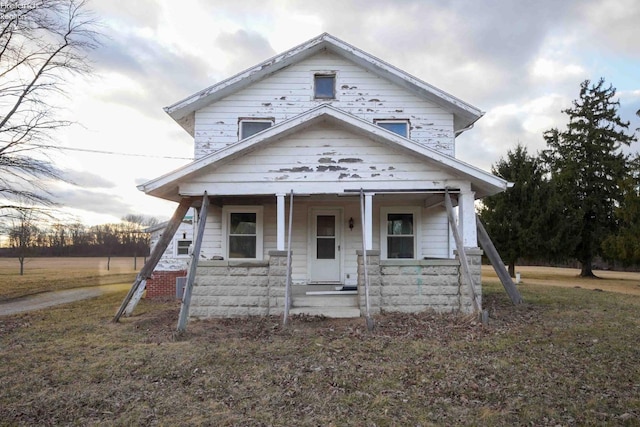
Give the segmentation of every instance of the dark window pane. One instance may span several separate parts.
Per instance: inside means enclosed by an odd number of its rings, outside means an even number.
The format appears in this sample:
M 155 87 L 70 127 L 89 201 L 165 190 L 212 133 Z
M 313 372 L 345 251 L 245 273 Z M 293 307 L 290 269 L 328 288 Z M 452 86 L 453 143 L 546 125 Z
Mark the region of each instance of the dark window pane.
M 387 229 L 387 235 L 413 235 L 413 214 L 388 214 Z
M 177 255 L 188 255 L 189 246 L 193 243 L 189 240 L 179 240 L 177 243 Z
M 335 98 L 335 75 L 316 75 L 314 80 L 315 88 L 314 86 L 315 94 L 315 98 L 330 99 Z
M 391 259 L 394 258 L 414 258 L 414 250 L 413 237 L 404 237 L 389 236 L 387 239 L 387 258 Z
M 335 239 L 331 238 L 317 238 L 317 259 L 335 259 Z
M 255 134 L 271 127 L 273 123 L 266 121 L 245 121 L 241 122 L 241 132 L 241 136 L 243 139 L 251 136 Z
M 256 236 L 229 236 L 229 258 L 256 258 Z
M 318 215 L 317 218 L 317 236 L 335 236 L 335 216 L 329 215 L 331 216 L 326 216 Z
M 382 127 L 390 131 L 402 136 L 407 137 L 408 135 L 408 127 L 407 123 L 401 122 L 378 122 L 377 124 Z
M 230 229 L 229 234 L 233 235 L 242 234 L 255 235 L 257 227 L 256 226 L 256 213 L 230 213 Z

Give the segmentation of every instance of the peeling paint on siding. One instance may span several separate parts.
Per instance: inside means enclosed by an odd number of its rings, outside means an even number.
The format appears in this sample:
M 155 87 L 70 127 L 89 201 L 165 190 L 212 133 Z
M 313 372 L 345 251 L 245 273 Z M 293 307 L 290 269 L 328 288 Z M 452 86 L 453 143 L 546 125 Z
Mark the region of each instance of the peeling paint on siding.
M 322 166 L 317 166 L 316 169 L 318 172 L 333 171 L 344 171 L 349 169 L 347 168 L 338 166 L 330 165 L 320 165 Z
M 357 158 L 343 158 L 338 160 L 338 163 L 362 163 L 363 161 L 363 159 Z
M 323 157 L 318 160 L 319 163 L 337 163 L 331 158 L 327 157 Z
M 294 173 L 307 172 L 314 172 L 312 171 L 314 170 L 307 166 L 300 166 L 302 167 L 286 168 L 282 168 L 278 170 L 271 170 L 268 172 L 275 172 L 279 173 L 286 172 Z

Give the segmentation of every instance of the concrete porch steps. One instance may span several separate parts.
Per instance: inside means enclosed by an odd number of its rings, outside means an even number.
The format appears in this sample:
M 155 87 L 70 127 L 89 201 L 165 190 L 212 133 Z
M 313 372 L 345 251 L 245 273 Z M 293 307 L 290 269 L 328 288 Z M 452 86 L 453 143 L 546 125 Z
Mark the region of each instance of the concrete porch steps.
M 351 318 L 360 317 L 360 310 L 358 306 L 358 295 L 350 292 L 345 293 L 312 295 L 304 294 L 293 295 L 292 302 L 292 306 L 289 312 L 291 315 L 302 314 L 316 316 L 322 316 L 334 318 Z
M 289 312 L 292 315 L 299 315 L 322 316 L 330 318 L 356 318 L 360 317 L 360 309 L 355 307 L 298 307 L 296 308 L 291 308 Z

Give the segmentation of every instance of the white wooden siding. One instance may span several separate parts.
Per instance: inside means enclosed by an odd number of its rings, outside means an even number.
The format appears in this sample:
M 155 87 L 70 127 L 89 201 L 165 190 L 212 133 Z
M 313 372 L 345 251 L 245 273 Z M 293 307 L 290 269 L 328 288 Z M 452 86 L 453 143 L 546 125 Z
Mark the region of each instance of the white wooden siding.
M 180 192 L 187 194 L 193 189 L 200 191 L 207 188 L 210 194 L 225 188 L 234 188 L 233 193 L 242 194 L 242 189 L 258 194 L 270 194 L 275 185 L 281 188 L 279 192 L 288 192 L 291 188 L 290 184 L 296 183 L 307 188 L 318 186 L 325 192 L 343 192 L 340 188 L 344 186 L 358 188 L 363 185 L 380 186 L 393 182 L 405 189 L 422 188 L 431 185 L 442 188 L 444 180 L 457 180 L 456 176 L 443 172 L 436 164 L 430 165 L 422 160 L 372 141 L 343 129 L 338 129 L 327 123 L 321 123 L 238 158 L 209 172 L 194 177 L 181 186 Z
M 342 281 L 346 284 L 357 284 L 357 251 L 362 250 L 362 230 L 361 226 L 359 197 L 336 197 L 332 199 L 307 197 L 294 197 L 294 211 L 292 245 L 292 280 L 294 284 L 303 284 L 308 282 L 308 252 L 310 243 L 309 236 L 309 224 L 310 212 L 314 209 L 327 209 L 338 208 L 343 209 L 341 252 L 343 259 Z M 448 228 L 445 208 L 423 209 L 421 213 L 421 234 L 419 238 L 423 257 L 447 258 L 449 254 Z M 221 251 L 222 245 L 221 222 L 222 208 L 212 205 L 207 221 L 201 255 L 201 259 L 210 259 L 214 256 L 226 256 Z M 276 199 L 274 195 L 273 202 L 264 204 L 264 245 L 263 250 L 264 258 L 267 259 L 269 251 L 276 249 Z M 394 202 L 381 202 L 373 196 L 373 230 L 380 230 L 380 207 L 385 206 L 397 206 Z M 380 249 L 380 232 L 373 232 L 373 249 Z M 348 228 L 349 218 L 354 218 L 354 230 Z M 421 207 L 419 199 L 414 199 L 413 204 Z M 286 209 L 288 222 L 289 204 L 287 199 Z
M 336 99 L 330 102 L 336 107 L 372 122 L 376 119 L 410 119 L 410 138 L 420 143 L 449 155 L 454 155 L 453 115 L 434 104 L 430 103 L 334 54 L 323 52 L 285 69 L 234 94 L 196 112 L 195 119 L 195 154 L 196 159 L 238 141 L 238 119 L 251 117 L 260 118 L 272 118 L 279 123 L 304 112 L 327 100 L 313 100 L 313 73 L 321 71 L 335 71 L 337 75 L 336 86 Z

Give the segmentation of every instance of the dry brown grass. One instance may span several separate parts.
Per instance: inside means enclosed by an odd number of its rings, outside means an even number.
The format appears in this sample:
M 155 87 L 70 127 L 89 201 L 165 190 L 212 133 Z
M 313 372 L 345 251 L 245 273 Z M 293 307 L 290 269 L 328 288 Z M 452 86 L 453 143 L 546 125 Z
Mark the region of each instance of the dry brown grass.
M 25 262 L 24 276 L 20 276 L 18 259 L 12 258 L 0 258 L 0 301 L 6 300 L 47 291 L 67 289 L 80 287 L 122 283 L 132 283 L 135 278 L 134 261 L 132 257 L 122 258 L 112 257 L 108 271 L 107 269 L 107 257 L 95 258 L 88 257 L 50 258 L 45 257 L 41 258 L 28 258 Z M 144 260 L 139 256 L 137 266 L 138 270 L 142 267 Z
M 473 317 L 428 313 L 416 315 L 389 314 L 376 317 L 377 328 L 368 334 L 363 319 L 335 320 L 295 317 L 287 329 L 281 327 L 279 318 L 226 319 L 192 322 L 186 334 L 175 337 L 178 304 L 143 301 L 132 318 L 125 318 L 120 325 L 109 323 L 124 294 L 115 294 L 32 313 L 0 318 L 0 376 L 4 388 L 0 396 L 0 425 L 178 425 L 255 426 L 528 425 L 638 425 L 640 421 L 640 348 L 640 296 L 529 284 L 520 287 L 526 303 L 514 308 L 499 285 L 491 283 L 484 287 L 483 304 L 490 312 L 490 325 L 482 328 Z
M 542 267 L 536 266 L 517 266 L 516 271 L 521 273 L 521 277 L 522 285 L 532 285 L 553 286 L 577 288 L 582 288 L 592 290 L 599 290 L 622 293 L 634 295 L 640 295 L 640 273 L 634 272 L 604 271 L 596 271 L 597 278 L 583 278 L 579 277 L 580 270 L 568 268 Z M 483 265 L 482 268 L 483 282 L 492 283 L 499 283 L 496 273 L 491 266 Z

